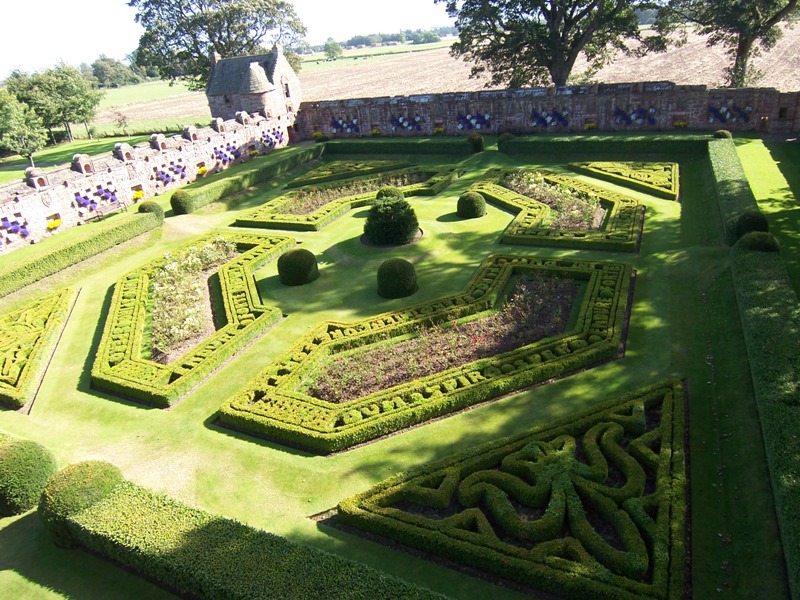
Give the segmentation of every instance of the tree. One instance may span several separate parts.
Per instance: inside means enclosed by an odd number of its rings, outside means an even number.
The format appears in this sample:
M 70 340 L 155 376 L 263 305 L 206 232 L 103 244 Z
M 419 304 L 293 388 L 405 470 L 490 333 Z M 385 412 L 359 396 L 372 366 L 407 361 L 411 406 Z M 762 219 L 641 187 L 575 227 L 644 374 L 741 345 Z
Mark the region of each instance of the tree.
M 329 37 L 326 42 L 324 46 L 324 51 L 325 55 L 328 60 L 335 60 L 339 58 L 343 55 L 343 50 L 340 44 L 331 37 Z
M 489 71 L 491 75 L 490 84 L 517 87 L 549 84 L 551 80 L 557 86 L 564 86 L 579 55 L 583 53 L 592 69 L 598 69 L 612 58 L 614 50 L 630 52 L 624 39 L 639 39 L 639 29 L 635 9 L 644 3 L 637 0 L 434 0 L 446 4 L 448 15 L 455 18 L 460 39 L 451 48 L 451 53 L 474 62 L 472 77 Z
M 732 63 L 726 70 L 729 87 L 743 87 L 758 79 L 761 75 L 750 65 L 750 59 L 759 54 L 761 50 L 767 51 L 773 48 L 782 35 L 780 23 L 798 19 L 798 0 L 715 0 L 711 2 L 704 0 L 664 0 L 657 3 L 659 9 L 655 23 L 655 30 L 660 34 L 646 41 L 653 50 L 665 50 L 670 42 L 685 43 L 685 31 L 687 26 L 708 37 L 707 46 L 722 45 L 732 59 Z M 679 29 L 682 33 L 675 40 L 674 35 Z
M 294 46 L 305 33 L 305 29 L 290 3 L 283 0 L 150 0 L 128 0 L 128 5 L 137 9 L 135 20 L 145 28 L 136 51 L 137 65 L 156 67 L 162 79 L 184 80 L 191 89 L 200 90 L 206 88 L 211 68 L 211 52 L 217 52 L 227 57 L 259 53 L 262 42 L 269 36 L 272 43 Z
M 46 134 L 41 119 L 27 106 L 19 101 L 10 93 L 5 90 L 0 89 L 0 147 L 27 158 L 30 166 L 34 166 L 33 154 L 43 148 L 46 142 Z
M 91 71 L 99 86 L 107 88 L 111 87 L 115 88 L 140 82 L 141 78 L 129 67 L 118 60 L 104 56 L 103 54 L 91 64 Z

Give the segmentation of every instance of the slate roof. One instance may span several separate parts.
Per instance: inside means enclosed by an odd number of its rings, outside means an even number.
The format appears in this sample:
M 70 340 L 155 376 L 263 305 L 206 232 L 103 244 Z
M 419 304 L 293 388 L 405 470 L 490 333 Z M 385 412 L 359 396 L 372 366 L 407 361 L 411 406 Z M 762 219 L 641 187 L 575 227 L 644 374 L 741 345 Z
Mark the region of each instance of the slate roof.
M 213 67 L 207 90 L 207 96 L 262 93 L 275 89 L 274 82 L 274 75 L 278 53 L 277 48 L 266 54 L 227 58 L 220 59 Z

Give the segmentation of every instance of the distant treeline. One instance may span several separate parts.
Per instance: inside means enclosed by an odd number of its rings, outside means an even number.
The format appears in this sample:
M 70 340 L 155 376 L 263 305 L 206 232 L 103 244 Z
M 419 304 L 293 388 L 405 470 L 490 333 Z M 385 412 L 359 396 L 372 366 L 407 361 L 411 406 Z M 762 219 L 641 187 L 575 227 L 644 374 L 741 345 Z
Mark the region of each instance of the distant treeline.
M 415 44 L 434 43 L 440 41 L 442 37 L 457 35 L 457 29 L 453 26 L 447 26 L 445 27 L 437 27 L 429 29 L 405 30 L 393 33 L 376 33 L 364 35 L 356 35 L 344 41 L 338 42 L 344 47 L 375 46 L 392 43 L 409 44 Z M 316 51 L 324 51 L 324 44 L 311 46 L 311 50 Z

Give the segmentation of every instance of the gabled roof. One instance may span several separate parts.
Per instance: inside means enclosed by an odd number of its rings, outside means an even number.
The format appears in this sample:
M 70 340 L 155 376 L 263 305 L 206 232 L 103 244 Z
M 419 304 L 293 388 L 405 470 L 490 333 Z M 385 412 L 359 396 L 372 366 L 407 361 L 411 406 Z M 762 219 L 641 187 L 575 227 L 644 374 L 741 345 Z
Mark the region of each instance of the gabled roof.
M 206 95 L 212 96 L 223 95 L 263 93 L 275 89 L 273 78 L 278 56 L 278 50 L 274 49 L 266 54 L 219 59 L 212 68 Z

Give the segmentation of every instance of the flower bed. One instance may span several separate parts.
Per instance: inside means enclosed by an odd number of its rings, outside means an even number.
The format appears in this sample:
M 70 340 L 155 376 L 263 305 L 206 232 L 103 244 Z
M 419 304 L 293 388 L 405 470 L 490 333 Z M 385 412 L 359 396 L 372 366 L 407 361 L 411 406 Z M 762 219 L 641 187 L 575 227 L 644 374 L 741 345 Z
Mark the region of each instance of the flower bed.
M 345 523 L 469 567 L 572 600 L 639 600 L 643 598 L 684 599 L 686 492 L 684 441 L 684 395 L 681 382 L 666 382 L 636 392 L 556 423 L 494 442 L 388 479 L 363 493 L 339 503 L 339 519 Z
M 231 356 L 263 332 L 280 318 L 281 312 L 278 308 L 263 305 L 255 287 L 253 272 L 295 244 L 291 238 L 251 234 L 222 233 L 197 239 L 175 253 L 184 253 L 194 246 L 200 248 L 217 236 L 236 245 L 239 255 L 218 269 L 225 314 L 225 325 L 181 357 L 166 366 L 146 358 L 149 349 L 143 339 L 143 333 L 148 316 L 150 282 L 154 272 L 165 265 L 166 259 L 155 260 L 126 275 L 117 282 L 102 337 L 92 369 L 92 387 L 160 407 L 167 407 L 181 398 Z
M 302 188 L 279 197 L 254 210 L 246 216 L 235 221 L 234 225 L 246 227 L 257 227 L 309 231 L 317 231 L 323 228 L 352 209 L 369 205 L 374 201 L 376 192 L 384 186 L 393 186 L 400 187 L 406 197 L 417 195 L 436 195 L 450 185 L 458 175 L 458 170 L 454 168 L 435 170 L 418 167 L 390 172 L 374 177 L 362 178 L 343 184 L 334 184 L 308 189 Z
M 670 162 L 593 161 L 587 162 L 569 163 L 569 167 L 577 172 L 625 186 L 662 198 L 670 200 L 677 200 L 679 195 L 679 164 Z
M 556 229 L 545 226 L 551 209 L 548 205 L 535 199 L 509 189 L 502 184 L 513 171 L 502 169 L 490 169 L 470 190 L 482 194 L 487 201 L 518 214 L 503 234 L 502 243 L 580 248 L 632 252 L 637 251 L 643 223 L 644 207 L 633 198 L 594 186 L 570 177 L 546 172 L 540 172 L 542 182 L 548 186 L 570 190 L 573 194 L 595 197 L 606 212 L 602 223 L 597 230 L 573 229 Z
M 223 404 L 219 413 L 221 424 L 320 452 L 337 451 L 461 409 L 615 357 L 620 351 L 632 269 L 624 264 L 530 258 L 518 256 L 489 256 L 462 293 L 353 323 L 322 323 L 297 342 L 291 349 L 263 371 L 240 393 Z M 482 313 L 495 307 L 511 277 L 528 272 L 539 272 L 582 282 L 586 287 L 572 328 L 563 334 L 423 377 L 336 405 L 302 393 L 316 369 L 332 355 L 342 350 L 363 347 L 384 338 L 391 340 L 411 333 L 421 325 L 444 323 Z

